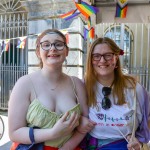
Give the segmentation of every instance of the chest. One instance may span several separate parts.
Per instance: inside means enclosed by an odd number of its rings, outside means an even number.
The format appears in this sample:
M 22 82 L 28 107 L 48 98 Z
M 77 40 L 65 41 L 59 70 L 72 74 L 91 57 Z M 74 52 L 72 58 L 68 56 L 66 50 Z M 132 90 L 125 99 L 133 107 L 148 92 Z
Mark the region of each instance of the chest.
M 50 111 L 55 112 L 58 114 L 60 114 L 64 113 L 69 110 L 77 104 L 77 101 L 75 96 L 72 90 L 73 89 L 68 90 L 66 89 L 62 89 L 51 91 L 50 91 L 47 89 L 43 90 L 39 92 L 38 91 L 37 98 L 44 107 Z
M 95 114 L 95 116 L 92 116 L 95 118 L 96 122 L 110 123 L 113 124 L 113 123 L 118 124 L 122 124 L 126 125 L 131 123 L 134 111 L 133 100 L 131 95 L 125 96 L 126 103 L 122 105 L 115 105 L 117 97 L 116 99 L 111 93 L 109 96 L 109 98 L 111 102 L 111 108 L 104 110 L 102 107 L 102 100 L 104 96 L 103 96 L 102 92 L 97 92 L 96 98 L 97 102 L 97 107 L 93 108 L 90 108 L 90 115 L 93 114 Z

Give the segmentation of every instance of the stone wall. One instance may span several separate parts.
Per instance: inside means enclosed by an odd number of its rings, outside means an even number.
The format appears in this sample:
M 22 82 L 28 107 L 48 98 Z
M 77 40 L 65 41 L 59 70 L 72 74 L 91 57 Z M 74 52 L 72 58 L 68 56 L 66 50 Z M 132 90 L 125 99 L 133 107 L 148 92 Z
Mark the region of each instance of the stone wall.
M 47 0 L 39 1 L 41 0 L 37 0 L 35 1 L 30 1 L 22 2 L 23 7 L 29 12 L 29 21 L 28 26 L 29 24 L 28 37 L 28 57 L 29 73 L 34 71 L 38 69 L 38 60 L 35 54 L 35 42 L 37 37 L 36 35 L 49 28 L 56 28 L 60 30 L 64 29 L 68 31 L 69 35 L 69 41 L 68 45 L 70 48 L 69 56 L 67 58 L 68 62 L 68 66 L 63 68 L 63 71 L 68 74 L 76 76 L 80 78 L 83 78 L 84 70 L 84 61 L 85 63 L 84 53 L 86 53 L 86 43 L 83 39 L 83 28 L 84 24 L 81 18 L 79 17 L 66 21 L 58 17 L 61 13 L 62 14 L 66 13 L 74 8 L 75 6 L 72 0 Z

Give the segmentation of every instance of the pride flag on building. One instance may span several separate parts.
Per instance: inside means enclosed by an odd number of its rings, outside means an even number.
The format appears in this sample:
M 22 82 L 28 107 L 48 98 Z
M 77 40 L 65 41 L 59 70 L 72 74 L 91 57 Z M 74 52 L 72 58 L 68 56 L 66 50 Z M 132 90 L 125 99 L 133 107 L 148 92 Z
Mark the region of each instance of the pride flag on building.
M 85 2 L 81 1 L 81 3 L 79 3 L 75 2 L 76 8 L 81 12 L 83 16 L 86 16 L 84 17 L 88 19 L 92 14 L 95 14 L 99 11 L 97 7 L 92 6 Z
M 95 31 L 93 27 L 91 27 L 91 29 L 84 28 L 84 37 L 85 41 L 89 36 L 90 39 L 94 39 L 95 35 Z
M 79 15 L 80 13 L 77 9 L 76 10 L 72 10 L 65 14 L 61 15 L 60 14 L 60 18 L 67 20 L 71 19 Z
M 127 4 L 128 0 L 118 0 L 116 6 L 116 13 L 115 17 L 124 18 L 126 18 L 127 10 L 128 6 L 128 2 Z

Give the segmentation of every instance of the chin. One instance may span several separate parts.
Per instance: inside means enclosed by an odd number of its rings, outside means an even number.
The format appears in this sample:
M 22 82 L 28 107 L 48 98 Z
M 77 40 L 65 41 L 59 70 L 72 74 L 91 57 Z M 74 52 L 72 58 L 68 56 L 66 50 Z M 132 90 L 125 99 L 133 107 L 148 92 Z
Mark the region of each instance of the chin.
M 103 77 L 109 76 L 113 73 L 111 72 L 99 72 L 98 75 L 101 76 L 105 76 Z

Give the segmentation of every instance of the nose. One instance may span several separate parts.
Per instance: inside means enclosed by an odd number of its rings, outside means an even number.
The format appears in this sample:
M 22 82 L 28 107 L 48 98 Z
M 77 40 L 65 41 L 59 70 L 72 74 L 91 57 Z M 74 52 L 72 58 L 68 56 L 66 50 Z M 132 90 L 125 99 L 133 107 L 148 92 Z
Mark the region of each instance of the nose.
M 106 60 L 105 60 L 103 55 L 102 55 L 99 61 L 100 62 L 106 62 Z
M 55 45 L 54 47 L 54 43 L 52 43 L 50 49 L 50 51 L 55 50 L 56 50 Z

